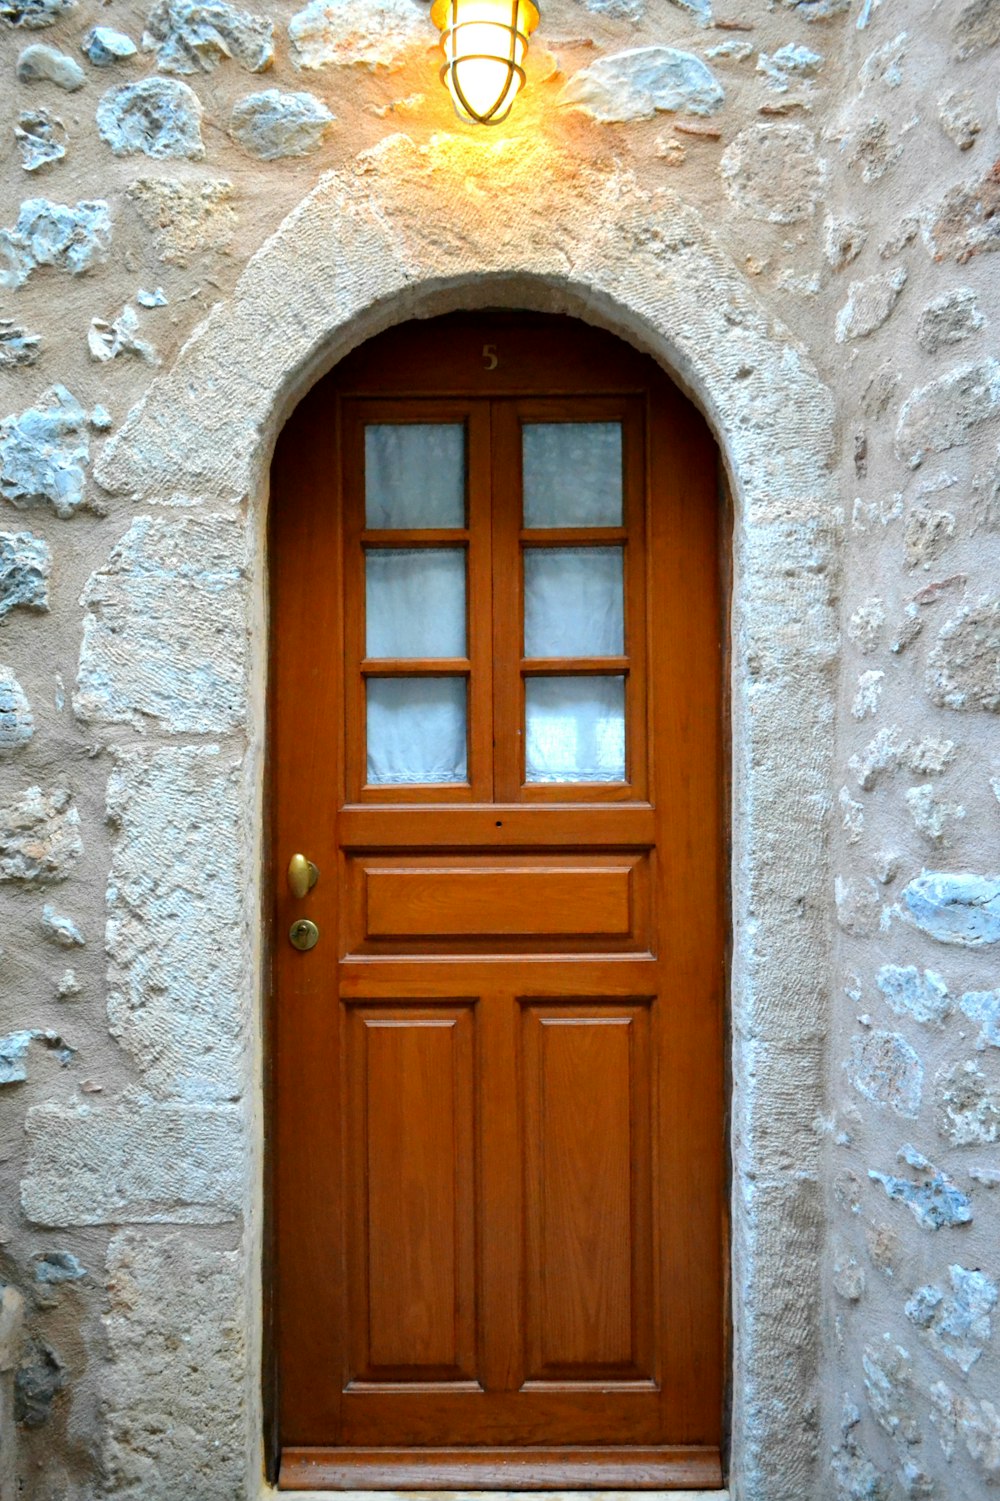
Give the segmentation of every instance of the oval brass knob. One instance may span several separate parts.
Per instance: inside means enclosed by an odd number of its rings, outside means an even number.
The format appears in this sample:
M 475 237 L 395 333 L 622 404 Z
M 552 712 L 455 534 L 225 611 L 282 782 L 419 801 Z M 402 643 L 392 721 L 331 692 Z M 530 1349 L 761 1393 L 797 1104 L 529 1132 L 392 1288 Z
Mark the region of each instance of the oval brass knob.
M 289 940 L 294 947 L 301 952 L 307 952 L 316 946 L 320 935 L 318 926 L 309 919 L 299 919 L 292 924 L 289 933 Z
M 316 865 L 299 852 L 291 857 L 288 868 L 288 877 L 289 885 L 293 895 L 298 899 L 303 899 L 315 885 L 320 873 Z

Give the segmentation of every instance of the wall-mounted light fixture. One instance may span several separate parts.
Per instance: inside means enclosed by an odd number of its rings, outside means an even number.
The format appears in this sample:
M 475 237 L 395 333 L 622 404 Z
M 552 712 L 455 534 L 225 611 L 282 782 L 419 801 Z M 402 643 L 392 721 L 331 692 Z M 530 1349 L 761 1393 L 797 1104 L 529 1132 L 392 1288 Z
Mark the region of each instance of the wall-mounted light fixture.
M 450 91 L 459 118 L 484 125 L 504 122 L 525 79 L 524 63 L 530 34 L 539 23 L 539 11 L 533 0 L 433 0 L 431 18 L 442 32 L 441 43 L 445 59 L 440 75 Z

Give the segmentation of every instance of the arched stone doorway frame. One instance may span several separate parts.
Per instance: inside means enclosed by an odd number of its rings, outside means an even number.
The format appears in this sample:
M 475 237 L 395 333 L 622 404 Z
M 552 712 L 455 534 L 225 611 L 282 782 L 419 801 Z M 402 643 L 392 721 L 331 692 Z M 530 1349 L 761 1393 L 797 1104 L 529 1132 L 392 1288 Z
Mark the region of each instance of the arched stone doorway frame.
M 245 530 L 246 564 L 236 571 L 237 628 L 218 636 L 218 652 L 239 655 L 232 698 L 214 724 L 210 707 L 178 728 L 243 751 L 239 818 L 231 831 L 233 868 L 246 872 L 233 920 L 241 928 L 244 955 L 234 989 L 215 996 L 220 1027 L 243 1032 L 243 1110 L 230 1104 L 189 1106 L 210 1112 L 216 1166 L 244 1218 L 242 1253 L 225 1262 L 233 1306 L 245 1316 L 245 1355 L 228 1364 L 225 1435 L 215 1435 L 206 1412 L 203 1456 L 216 1449 L 215 1494 L 237 1496 L 232 1477 L 243 1470 L 247 1496 L 258 1494 L 261 1430 L 262 1139 L 260 825 L 266 682 L 264 517 L 276 434 L 301 395 L 360 341 L 408 318 L 492 305 L 566 313 L 608 329 L 653 356 L 704 411 L 721 447 L 735 512 L 731 641 L 733 816 L 731 961 L 733 1410 L 730 1445 L 734 1493 L 745 1501 L 796 1501 L 817 1493 L 820 1273 L 824 1236 L 818 1122 L 824 1111 L 827 978 L 832 964 L 827 863 L 837 632 L 837 498 L 830 473 L 835 440 L 831 397 L 793 338 L 764 308 L 696 212 L 670 192 L 646 193 L 630 177 L 550 159 L 543 146 L 513 161 L 502 147 L 447 137 L 421 149 L 397 136 L 361 160 L 352 174 L 328 173 L 248 264 L 229 300 L 220 303 L 108 444 L 95 472 L 108 492 L 129 498 L 146 516 Z M 144 702 L 119 657 L 102 662 L 100 633 L 85 635 L 84 663 L 122 680 L 103 706 L 87 698 L 83 672 L 77 712 L 91 721 L 143 723 L 147 757 L 176 744 L 177 725 Z M 143 838 L 142 800 L 131 810 L 130 838 Z

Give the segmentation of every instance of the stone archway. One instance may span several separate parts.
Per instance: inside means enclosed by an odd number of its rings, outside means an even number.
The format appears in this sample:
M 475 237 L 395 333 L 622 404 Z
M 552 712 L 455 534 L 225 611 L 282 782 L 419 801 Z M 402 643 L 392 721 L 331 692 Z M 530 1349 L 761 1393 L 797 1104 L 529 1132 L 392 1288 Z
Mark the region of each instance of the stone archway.
M 769 317 L 696 213 L 670 192 L 646 193 L 628 176 L 558 159 L 545 144 L 505 146 L 446 136 L 423 148 L 396 136 L 362 158 L 352 174 L 327 174 L 249 263 L 230 300 L 217 306 L 104 451 L 96 472 L 100 485 L 142 509 L 89 587 L 76 712 L 87 722 L 143 726 L 144 744 L 122 747 L 108 799 L 120 832 L 109 885 L 113 1031 L 136 1059 L 148 1093 L 74 1112 L 43 1106 L 29 1123 L 34 1149 L 26 1200 L 66 1174 L 67 1141 L 89 1170 L 85 1205 L 66 1202 L 64 1223 L 244 1225 L 243 1234 L 123 1230 L 112 1243 L 141 1285 L 144 1312 L 186 1339 L 208 1337 L 213 1389 L 193 1412 L 179 1396 L 174 1447 L 161 1447 L 158 1465 L 176 1473 L 177 1494 L 199 1473 L 218 1497 L 257 1495 L 260 1470 L 261 1066 L 256 1007 L 260 991 L 258 838 L 265 683 L 263 512 L 275 434 L 301 394 L 355 345 L 399 320 L 462 308 L 505 305 L 572 314 L 616 332 L 658 360 L 704 410 L 722 448 L 736 507 L 732 655 L 734 813 L 732 1005 L 734 1370 L 731 1467 L 735 1493 L 749 1501 L 799 1501 L 815 1493 L 822 1218 L 817 1120 L 824 1104 L 829 879 L 826 850 L 835 683 L 837 538 L 831 397 L 789 334 Z M 200 913 L 225 934 L 209 964 L 197 940 L 158 906 L 128 863 L 137 842 L 166 862 L 211 849 L 208 870 L 180 877 L 189 923 Z M 124 1314 L 112 1329 L 106 1460 L 121 1464 L 125 1429 L 142 1423 L 143 1346 Z M 127 1004 L 149 977 L 125 962 L 130 924 L 145 924 L 148 962 L 163 969 L 152 1008 Z M 787 841 L 789 808 L 804 818 L 803 837 Z M 240 1326 L 243 1338 L 218 1338 L 219 1320 Z M 192 1277 L 215 1291 L 187 1297 Z

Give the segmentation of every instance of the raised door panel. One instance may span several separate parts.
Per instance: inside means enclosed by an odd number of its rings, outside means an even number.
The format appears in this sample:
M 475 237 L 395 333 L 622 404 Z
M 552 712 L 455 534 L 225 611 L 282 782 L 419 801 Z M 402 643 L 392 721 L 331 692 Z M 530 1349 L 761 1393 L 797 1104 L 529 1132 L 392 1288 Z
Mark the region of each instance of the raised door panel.
M 351 1190 L 347 1235 L 349 1278 L 350 1383 L 475 1380 L 476 1343 L 474 1006 L 469 1002 L 430 1008 L 405 1003 L 348 1008 L 347 1076 L 344 1101 Z
M 653 1326 L 650 1040 L 648 1004 L 602 1006 L 525 1001 L 522 1007 L 526 1260 L 525 1333 L 528 1382 L 606 1382 L 614 1380 L 650 1384 Z

